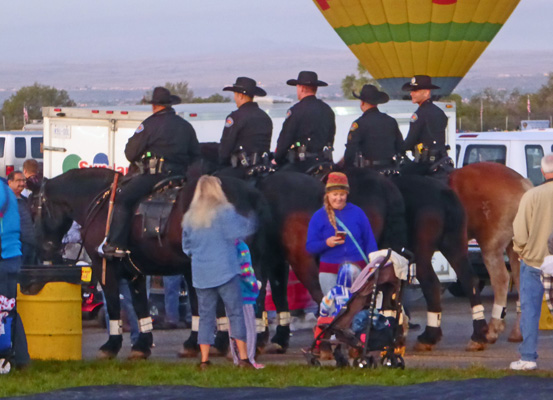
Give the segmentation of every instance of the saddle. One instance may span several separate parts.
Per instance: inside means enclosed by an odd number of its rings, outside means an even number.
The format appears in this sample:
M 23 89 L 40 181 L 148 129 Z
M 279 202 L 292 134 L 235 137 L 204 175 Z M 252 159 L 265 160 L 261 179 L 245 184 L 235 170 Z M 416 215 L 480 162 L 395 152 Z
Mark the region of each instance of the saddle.
M 135 213 L 135 217 L 141 218 L 142 224 L 142 238 L 157 238 L 161 243 L 161 239 L 166 233 L 169 216 L 176 201 L 179 190 L 184 186 L 184 177 L 180 176 L 174 176 L 163 180 L 154 187 L 151 194 L 140 202 Z

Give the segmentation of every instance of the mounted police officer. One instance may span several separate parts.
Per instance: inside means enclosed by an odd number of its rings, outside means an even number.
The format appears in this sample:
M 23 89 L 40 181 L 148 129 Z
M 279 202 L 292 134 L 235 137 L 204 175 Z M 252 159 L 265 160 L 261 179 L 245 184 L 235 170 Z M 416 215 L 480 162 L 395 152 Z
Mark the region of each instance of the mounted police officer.
M 225 87 L 223 91 L 234 91 L 234 99 L 238 109 L 229 115 L 226 120 L 219 147 L 219 162 L 227 167 L 218 174 L 230 175 L 240 178 L 245 178 L 247 170 L 261 163 L 263 157 L 269 158 L 272 130 L 272 120 L 253 100 L 254 96 L 266 96 L 266 91 L 257 86 L 255 80 L 247 77 L 238 77 L 233 85 Z
M 415 75 L 410 82 L 404 84 L 402 90 L 409 91 L 413 103 L 420 105 L 412 116 L 408 135 L 403 146 L 403 151 L 412 151 L 415 162 L 404 165 L 401 170 L 401 174 L 410 174 L 429 175 L 445 182 L 453 166 L 452 160 L 448 157 L 446 143 L 446 131 L 448 119 L 445 113 L 431 101 L 431 90 L 440 88 L 432 84 L 430 77 L 425 75 Z
M 334 113 L 330 107 L 321 100 L 316 98 L 317 87 L 328 86 L 325 82 L 318 80 L 317 73 L 310 71 L 301 71 L 296 79 L 287 80 L 287 84 L 296 87 L 299 102 L 289 109 L 278 139 L 275 160 L 279 165 L 290 164 L 286 168 L 305 171 L 309 167 L 326 158 L 331 160 L 331 149 L 333 145 L 336 130 Z
M 396 120 L 386 114 L 379 111 L 378 104 L 383 104 L 389 101 L 389 95 L 380 91 L 373 85 L 364 85 L 359 95 L 353 92 L 353 96 L 361 100 L 360 107 L 364 114 L 352 124 L 349 132 L 344 159 L 346 167 L 367 167 L 383 173 L 393 172 L 396 168 L 397 155 L 402 152 L 403 138 Z
M 140 124 L 133 136 L 129 139 L 125 149 L 125 155 L 132 165 L 131 169 L 138 166 L 138 173 L 125 183 L 115 197 L 115 202 L 110 231 L 101 249 L 106 257 L 125 257 L 127 253 L 127 245 L 131 222 L 134 208 L 139 200 L 150 193 L 156 184 L 169 176 L 185 175 L 188 166 L 200 156 L 200 149 L 196 134 L 191 124 L 178 116 L 172 106 L 181 102 L 179 97 L 171 94 L 169 90 L 163 87 L 155 87 L 151 101 L 153 114 Z

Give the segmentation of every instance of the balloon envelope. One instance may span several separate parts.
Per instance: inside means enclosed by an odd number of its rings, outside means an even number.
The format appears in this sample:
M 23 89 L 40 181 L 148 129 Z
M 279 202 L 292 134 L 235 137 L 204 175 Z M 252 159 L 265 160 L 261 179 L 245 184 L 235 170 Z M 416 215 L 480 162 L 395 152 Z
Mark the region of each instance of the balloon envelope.
M 401 86 L 415 75 L 428 75 L 432 77 L 432 82 L 442 89 L 433 91 L 433 95 L 442 96 L 450 94 L 498 32 L 518 4 L 520 0 L 313 0 L 328 22 L 356 56 L 362 64 L 392 98 L 402 98 L 407 94 L 401 91 Z

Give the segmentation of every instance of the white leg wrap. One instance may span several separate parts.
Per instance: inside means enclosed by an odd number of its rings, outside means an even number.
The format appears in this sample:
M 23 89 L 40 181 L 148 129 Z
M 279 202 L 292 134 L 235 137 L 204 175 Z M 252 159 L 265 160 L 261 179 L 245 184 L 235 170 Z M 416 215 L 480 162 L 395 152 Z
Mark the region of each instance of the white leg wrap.
M 484 309 L 483 305 L 477 305 L 473 307 L 472 308 L 472 319 L 475 320 L 481 320 L 485 319 L 484 310 Z
M 433 312 L 427 312 L 427 326 L 439 328 L 441 325 L 441 320 L 442 314 L 441 312 L 437 313 Z
M 520 300 L 516 302 L 516 309 L 517 313 L 521 313 L 521 307 Z
M 403 309 L 399 316 L 398 325 L 401 326 L 403 325 L 404 321 L 404 315 L 405 315 L 403 311 Z
M 191 330 L 195 332 L 198 332 L 199 330 L 199 316 L 192 316 Z
M 498 305 L 494 303 L 493 305 L 492 312 L 492 318 L 497 319 L 503 320 L 505 318 L 506 314 L 506 307 L 504 306 Z
M 277 314 L 277 325 L 284 326 L 290 325 L 291 318 L 290 313 L 291 312 L 281 312 Z
M 389 317 L 396 318 L 396 311 L 394 310 L 384 310 L 380 313 L 383 315 L 388 318 Z
M 264 318 L 256 318 L 256 333 L 261 333 L 265 331 L 265 325 L 263 319 Z
M 110 320 L 109 323 L 109 335 L 122 335 L 123 331 L 122 326 L 122 320 Z
M 152 319 L 151 317 L 149 317 L 145 318 L 139 319 L 139 331 L 142 333 L 147 333 L 152 331 L 153 330 Z
M 229 322 L 228 317 L 219 317 L 221 318 L 217 318 L 217 330 L 220 331 L 228 331 L 229 329 Z

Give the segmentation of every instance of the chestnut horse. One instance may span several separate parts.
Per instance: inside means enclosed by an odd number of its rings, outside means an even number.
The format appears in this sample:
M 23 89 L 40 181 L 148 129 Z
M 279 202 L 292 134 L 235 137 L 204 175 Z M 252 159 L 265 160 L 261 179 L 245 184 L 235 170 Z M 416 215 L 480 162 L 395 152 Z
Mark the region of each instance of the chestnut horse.
M 501 164 L 488 162 L 482 162 L 468 165 L 453 171 L 450 176 L 449 185 L 458 195 L 466 211 L 468 222 L 467 227 L 468 239 L 476 239 L 480 247 L 483 259 L 489 274 L 494 293 L 494 303 L 487 336 L 488 341 L 492 343 L 496 341 L 499 335 L 505 328 L 505 317 L 510 277 L 505 264 L 504 253 L 506 251 L 510 261 L 511 275 L 518 292 L 519 289 L 519 277 L 520 263 L 517 256 L 513 251 L 513 221 L 517 212 L 520 199 L 525 192 L 532 187 L 532 183 L 513 170 Z M 517 321 L 509 336 L 509 341 L 518 341 L 522 339 L 519 325 L 520 313 L 517 309 Z

